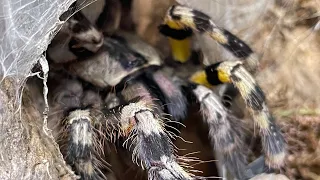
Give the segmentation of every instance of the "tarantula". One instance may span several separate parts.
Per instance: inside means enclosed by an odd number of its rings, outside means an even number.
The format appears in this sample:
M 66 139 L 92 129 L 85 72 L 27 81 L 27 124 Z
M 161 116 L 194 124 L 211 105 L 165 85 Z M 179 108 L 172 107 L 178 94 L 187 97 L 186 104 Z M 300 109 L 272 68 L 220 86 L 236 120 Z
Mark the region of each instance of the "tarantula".
M 78 12 L 67 21 L 47 50 L 47 54 L 53 70 L 49 77 L 52 85 L 50 86 L 53 108 L 62 109 L 63 115 L 54 117 L 60 120 L 58 124 L 60 130 L 56 135 L 66 161 L 82 179 L 106 179 L 103 172 L 104 152 L 103 147 L 105 139 L 110 142 L 120 141 L 132 154 L 132 160 L 138 165 L 147 170 L 149 179 L 194 179 L 198 178 L 181 166 L 180 160 L 175 154 L 172 142 L 179 135 L 170 131 L 175 128 L 167 124 L 171 122 L 182 123 L 187 116 L 189 104 L 199 103 L 204 122 L 208 124 L 212 146 L 223 155 L 224 163 L 233 176 L 239 179 L 247 179 L 246 170 L 248 163 L 246 158 L 243 131 L 240 121 L 223 103 L 222 99 L 212 91 L 211 87 L 221 84 L 232 84 L 243 99 L 255 122 L 260 129 L 263 151 L 266 157 L 267 164 L 271 167 L 278 168 L 283 165 L 285 153 L 285 142 L 281 133 L 268 109 L 263 92 L 250 73 L 255 71 L 257 57 L 248 45 L 230 32 L 215 25 L 209 16 L 199 11 L 185 6 L 176 5 L 169 8 L 163 22 L 159 27 L 160 32 L 169 38 L 173 54 L 173 60 L 180 62 L 182 67 L 191 57 L 190 49 L 184 49 L 190 38 L 195 33 L 208 35 L 240 59 L 239 61 L 226 61 L 218 62 L 203 68 L 199 66 L 187 70 L 195 72 L 188 78 L 180 76 L 178 72 L 168 73 L 169 66 L 164 63 L 157 50 L 131 33 L 119 31 L 111 35 L 104 35 L 94 22 L 90 22 L 82 12 Z

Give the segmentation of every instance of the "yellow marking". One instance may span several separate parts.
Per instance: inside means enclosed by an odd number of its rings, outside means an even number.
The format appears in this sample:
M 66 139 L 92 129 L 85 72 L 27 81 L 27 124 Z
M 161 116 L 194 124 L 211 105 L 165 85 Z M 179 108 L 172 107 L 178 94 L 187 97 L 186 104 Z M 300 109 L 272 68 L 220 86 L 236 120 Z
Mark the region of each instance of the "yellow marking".
M 230 83 L 231 81 L 229 74 L 224 71 L 220 69 L 216 69 L 218 70 L 218 79 L 223 83 Z
M 221 32 L 216 32 L 212 31 L 214 32 L 208 32 L 209 36 L 218 42 L 218 43 L 223 44 L 227 44 L 228 42 L 228 40 L 225 35 Z
M 172 20 L 166 20 L 165 23 L 166 24 L 171 28 L 174 29 L 179 30 L 184 29 L 184 26 L 177 22 Z
M 286 156 L 286 153 L 283 151 L 278 154 L 274 155 L 269 154 L 269 156 L 268 154 L 266 160 L 271 167 L 275 168 L 279 168 L 283 166 L 284 164 L 284 160 Z
M 197 29 L 195 23 L 194 25 L 194 21 L 193 16 L 183 15 L 181 15 L 181 17 L 180 22 L 186 26 L 191 28 L 197 31 L 199 30 Z
M 165 18 L 165 23 L 170 27 L 174 29 L 183 29 L 184 27 L 188 27 L 194 29 L 192 30 L 198 31 L 197 27 L 194 22 L 194 15 L 191 11 L 191 9 L 185 8 L 182 9 L 176 10 L 175 14 L 179 15 L 181 17 L 180 20 L 173 20 L 169 13 L 166 15 L 169 16 Z M 216 27 L 209 32 L 207 32 L 211 38 L 212 38 L 221 44 L 226 44 L 228 43 L 228 39 L 226 37 L 220 29 Z
M 174 20 L 170 18 L 165 18 L 164 23 L 168 25 L 170 28 L 179 30 L 183 29 L 187 27 L 191 28 L 195 30 L 197 30 L 196 27 L 195 23 L 194 25 L 193 17 L 191 16 L 181 15 L 181 19 L 179 20 Z
M 241 94 L 245 101 L 246 100 L 247 100 L 252 89 L 241 79 L 242 80 L 234 83 L 236 87 L 237 87 Z
M 256 114 L 252 113 L 254 114 L 254 118 L 256 121 L 256 122 L 260 128 L 261 130 L 264 134 L 268 134 L 269 132 L 269 119 L 268 115 L 265 112 L 261 111 L 263 112 L 259 112 Z
M 263 133 L 269 133 L 269 118 L 268 114 L 262 111 L 263 112 L 256 111 L 251 108 L 248 106 L 251 110 L 251 112 L 255 121 L 260 128 Z M 242 80 L 235 83 L 234 83 L 237 88 L 245 101 L 249 101 L 249 94 L 253 92 L 255 90 L 251 87 L 254 87 L 254 83 L 253 85 L 250 85 L 246 82 L 250 82 L 248 81 Z M 255 100 L 251 99 L 250 99 L 251 102 Z
M 242 80 L 240 81 L 234 82 L 235 87 L 236 86 L 240 93 L 246 103 L 250 101 L 251 102 L 256 101 L 253 99 L 249 99 L 250 97 L 249 98 L 250 93 L 257 93 L 254 88 L 256 86 L 254 82 L 251 78 L 248 78 L 251 76 L 245 76 L 243 73 L 241 77 L 239 77 L 239 73 L 241 72 L 237 72 L 238 76 L 236 76 Z M 254 119 L 258 126 L 264 134 L 269 133 L 269 117 L 267 113 L 263 111 L 257 111 L 253 110 L 250 106 L 247 105 L 250 109 Z
M 190 58 L 192 49 L 191 48 L 191 40 L 192 39 L 188 38 L 181 40 L 177 40 L 172 38 L 168 38 L 171 46 L 172 56 L 175 61 L 180 61 L 178 62 L 185 63 Z
M 199 71 L 197 72 L 190 77 L 190 81 L 198 84 L 203 85 L 209 88 L 210 88 L 214 87 L 207 81 L 207 76 L 205 72 L 206 71 Z
M 173 59 L 182 63 L 184 63 L 190 58 L 192 50 L 191 49 L 191 38 L 187 38 L 183 40 L 177 40 L 172 38 L 168 38 L 171 46 L 172 55 Z M 178 30 L 181 30 L 185 28 L 186 26 L 180 21 L 175 21 L 171 19 L 167 18 L 165 20 L 165 24 L 167 24 L 170 28 Z

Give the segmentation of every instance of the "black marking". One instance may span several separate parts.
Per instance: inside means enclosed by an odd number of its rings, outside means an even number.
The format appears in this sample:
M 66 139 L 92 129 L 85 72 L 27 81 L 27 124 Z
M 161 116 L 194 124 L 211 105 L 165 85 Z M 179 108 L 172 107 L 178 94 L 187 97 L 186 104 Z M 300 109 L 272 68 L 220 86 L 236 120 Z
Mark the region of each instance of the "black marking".
M 180 29 L 178 30 L 179 29 L 174 29 L 165 24 L 166 25 L 159 25 L 158 28 L 160 33 L 164 35 L 172 38 L 178 40 L 183 40 L 187 38 L 192 36 L 193 34 L 193 32 L 191 28 Z
M 187 88 L 191 90 L 195 90 L 199 85 L 195 83 L 191 82 L 189 82 L 187 86 Z
M 186 63 L 183 63 L 174 59 L 172 56 L 168 56 L 168 57 L 164 59 L 164 61 L 165 65 L 173 68 L 178 68 L 185 64 Z
M 146 163 L 147 167 L 150 167 L 151 165 L 161 161 L 161 157 L 165 156 L 169 158 L 172 154 L 173 153 L 169 138 L 167 137 L 165 133 L 155 134 L 156 133 L 152 133 L 149 135 L 145 135 L 142 131 L 140 134 L 139 132 L 140 149 L 139 151 L 142 156 L 142 160 Z
M 180 87 L 182 92 L 185 96 L 187 99 L 187 107 L 188 109 L 192 107 L 192 106 L 196 104 L 198 105 L 198 101 L 197 98 L 194 93 L 193 90 L 195 90 L 199 85 L 195 83 L 186 81 L 187 82 L 183 82 L 187 84 L 181 84 Z
M 196 51 L 198 50 L 193 50 L 191 55 L 190 59 L 194 66 L 195 65 L 200 65 L 201 64 L 201 60 L 202 56 L 201 57 L 202 54 L 200 50 Z
M 73 26 L 71 28 L 73 33 L 79 33 L 89 31 L 92 27 L 90 21 L 80 12 L 82 11 L 80 11 L 75 14 L 74 14 L 72 18 L 78 22 L 74 24 L 72 24 Z
M 237 65 L 233 67 L 230 73 L 231 74 L 230 77 L 234 83 L 236 83 L 242 81 L 242 79 L 235 75 L 235 73 L 241 66 L 241 64 L 237 64 Z
M 236 83 L 242 81 L 242 79 L 237 76 L 233 74 L 232 73 L 230 77 L 234 83 Z
M 222 102 L 226 108 L 230 108 L 232 105 L 233 98 L 234 100 L 239 94 L 239 92 L 237 88 L 232 84 L 227 84 L 226 88 L 222 96 Z
M 79 159 L 83 159 L 86 160 L 90 159 L 91 147 L 92 146 L 84 145 L 81 144 L 81 145 L 73 143 L 71 138 L 69 145 L 68 143 L 68 149 L 67 162 L 71 164 L 72 164 Z
M 172 116 L 172 120 L 178 121 L 183 119 L 183 115 L 186 110 L 185 108 L 179 109 L 179 111 L 174 113 L 172 113 L 170 106 L 174 105 L 176 104 L 172 104 L 171 100 L 167 97 L 153 78 L 153 75 L 154 71 L 149 71 L 153 69 L 147 69 L 149 70 L 144 72 L 138 79 L 147 87 L 148 87 L 148 90 L 151 96 L 155 98 L 154 102 L 160 105 L 161 109 L 165 112 L 169 114 L 175 115 L 176 116 Z M 172 129 L 172 127 L 179 129 L 181 128 L 181 125 L 177 123 L 173 123 L 169 125 L 171 126 L 166 126 L 165 129 L 171 132 L 175 132 L 177 133 L 175 129 Z
M 181 16 L 179 15 L 175 15 L 174 13 L 176 6 L 175 5 L 171 6 L 171 7 L 169 11 L 169 14 L 172 19 L 174 20 L 178 20 L 178 22 L 181 18 Z
M 113 39 L 117 40 L 118 41 L 123 44 L 127 44 L 128 43 L 126 39 L 123 37 L 116 34 L 112 34 L 110 37 Z
M 156 71 L 160 69 L 161 67 L 162 66 L 154 65 L 150 65 L 150 66 L 143 68 L 140 69 L 134 72 L 129 74 L 120 81 L 115 87 L 110 87 L 113 88 L 108 90 L 115 90 L 115 92 L 120 92 L 127 86 L 132 83 L 137 82 L 135 81 L 140 81 L 141 79 L 140 80 L 141 76 L 143 78 L 143 75 L 148 71 Z
M 115 0 L 111 1 L 104 0 L 104 4 L 105 2 L 103 9 L 101 13 L 97 19 L 95 23 L 98 28 L 103 32 L 103 34 L 108 36 L 109 35 L 113 34 L 117 30 L 120 25 L 120 21 L 118 25 L 117 19 L 118 21 L 118 15 L 122 16 L 121 15 L 121 10 L 123 10 L 121 6 L 121 2 L 117 1 L 119 0 L 113 1 Z
M 255 85 L 254 90 L 250 90 L 252 91 L 248 94 L 248 99 L 247 97 L 246 102 L 253 110 L 258 111 L 264 110 L 263 109 L 263 105 L 265 101 L 265 97 L 264 93 L 258 85 Z
M 238 64 L 232 68 L 231 73 L 232 74 L 241 67 L 241 64 Z
M 202 99 L 202 101 L 206 99 L 206 98 L 210 96 L 210 93 L 207 93 Z M 221 116 L 220 115 L 220 117 L 221 117 Z
M 148 62 L 143 56 L 132 49 L 127 45 L 121 42 L 116 39 L 108 38 L 106 38 L 105 41 L 105 45 L 104 47 L 112 58 L 113 58 L 117 61 L 119 61 L 123 68 L 127 70 L 131 70 L 134 68 L 142 66 L 145 64 L 149 63 Z
M 85 59 L 94 55 L 96 53 L 94 53 L 87 49 L 83 47 L 76 48 L 72 47 L 74 46 L 81 43 L 82 42 L 79 42 L 73 38 L 72 38 L 68 44 L 69 50 L 81 60 Z
M 154 115 L 153 116 L 155 115 L 149 110 L 147 109 L 144 109 L 134 112 L 134 116 L 137 121 L 138 119 L 136 116 L 137 114 L 149 111 L 150 112 Z
M 232 54 L 238 58 L 246 58 L 250 56 L 253 52 L 251 48 L 243 41 L 236 36 L 230 32 L 226 30 L 223 30 L 223 33 L 225 37 L 226 37 L 228 41 L 226 44 L 222 44 L 223 46 L 229 50 Z
M 66 12 L 63 13 L 59 18 L 59 20 L 64 21 L 66 21 L 70 16 L 71 15 L 76 11 L 77 7 L 77 3 L 76 1 L 72 3 Z
M 206 76 L 207 74 L 207 81 L 212 85 L 216 85 L 223 84 L 218 77 L 218 72 L 217 67 L 223 62 L 220 62 L 216 63 L 206 67 L 205 70 Z
M 170 88 L 175 88 L 176 93 L 171 92 L 171 96 L 165 93 L 169 91 L 165 87 L 161 86 L 161 81 L 158 82 L 156 78 L 154 76 L 154 72 L 149 72 L 148 74 L 147 72 L 147 77 L 151 77 L 150 80 L 155 88 L 156 88 L 157 93 L 158 92 L 162 94 L 158 94 L 161 100 L 163 105 L 166 107 L 166 111 L 172 116 L 174 120 L 176 120 L 180 121 L 185 119 L 186 118 L 187 110 L 187 100 L 185 96 L 181 93 L 181 89 L 175 85 L 172 81 L 162 74 L 163 78 L 162 80 L 167 81 L 166 84 L 170 84 L 171 87 L 168 88 L 172 89 Z M 148 86 L 151 83 L 147 83 Z
M 285 150 L 285 146 L 286 144 L 283 136 L 280 131 L 279 127 L 274 123 L 274 118 L 271 116 L 269 116 L 269 127 L 270 133 L 269 133 L 265 136 L 263 136 L 263 138 L 264 150 L 268 152 L 265 153 L 272 156 L 278 155 L 284 152 Z
M 156 70 L 157 72 L 157 69 L 151 68 L 147 68 L 143 70 L 139 76 L 134 77 L 135 81 L 139 81 L 147 88 L 150 95 L 159 100 L 153 100 L 162 105 L 164 105 L 166 101 L 164 94 L 158 85 L 154 80 L 152 76 L 154 75 L 152 75 Z M 166 109 L 166 106 L 163 107 Z
M 89 146 L 88 144 L 82 145 L 84 144 L 80 141 L 78 141 L 76 145 L 76 143 L 74 143 L 74 132 L 76 127 L 77 129 L 77 126 L 82 126 L 82 131 L 84 130 L 88 131 L 85 133 L 90 134 L 92 134 L 90 122 L 86 119 L 77 119 L 79 120 L 75 120 L 68 128 L 69 134 L 70 138 L 69 136 L 68 150 L 67 151 L 68 153 L 67 158 L 66 156 L 68 162 L 72 164 L 79 159 L 86 160 L 90 159 L 91 151 L 91 146 Z M 84 129 L 82 125 L 87 124 L 88 129 Z
M 110 19 L 108 19 L 110 15 L 108 12 L 109 12 L 108 5 L 109 5 L 107 1 L 106 0 L 103 8 L 103 10 L 100 14 L 96 21 L 96 26 L 100 29 L 102 29 L 105 25 L 105 23 Z
M 207 32 L 212 30 L 212 26 L 210 21 L 210 17 L 206 14 L 200 11 L 196 10 L 192 10 L 192 14 L 194 15 L 193 17 L 193 21 L 195 25 L 197 30 L 201 33 Z

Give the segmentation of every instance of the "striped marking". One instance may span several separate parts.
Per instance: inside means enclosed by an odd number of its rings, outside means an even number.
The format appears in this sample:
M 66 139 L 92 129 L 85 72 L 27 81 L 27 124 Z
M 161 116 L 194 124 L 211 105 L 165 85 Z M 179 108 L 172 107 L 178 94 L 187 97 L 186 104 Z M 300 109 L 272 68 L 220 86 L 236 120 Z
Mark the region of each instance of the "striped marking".
M 218 27 L 208 15 L 200 11 L 188 7 L 177 5 L 175 5 L 170 7 L 164 19 L 164 24 L 168 25 L 171 28 L 178 30 L 192 29 L 192 30 L 202 34 L 205 34 L 209 36 L 225 48 L 230 52 L 237 58 L 244 59 L 250 61 L 249 63 L 250 69 L 254 69 L 258 66 L 258 61 L 257 57 L 251 48 L 242 40 L 233 34 L 229 31 L 222 28 Z M 251 62 L 253 60 L 256 62 Z
M 274 167 L 278 167 L 282 165 L 285 157 L 280 154 L 285 154 L 285 148 L 286 144 L 282 135 L 275 123 L 275 121 L 269 110 L 267 106 L 265 97 L 264 93 L 253 77 L 251 75 L 243 66 L 243 62 L 239 61 L 224 61 L 208 66 L 206 71 L 202 71 L 203 77 L 207 77 L 207 81 L 192 81 L 200 84 L 204 83 L 211 82 L 209 78 L 216 78 L 215 82 L 228 83 L 229 81 L 237 88 L 240 93 L 250 112 L 256 124 L 260 129 L 260 134 L 262 138 L 263 149 L 267 157 L 269 165 Z M 279 158 L 284 157 L 281 159 Z
M 94 133 L 92 125 L 92 121 L 90 111 L 89 109 L 83 110 L 76 109 L 76 110 L 70 112 L 66 119 L 67 119 L 67 128 L 69 140 L 68 139 L 67 149 L 66 160 L 68 164 L 72 166 L 77 174 L 81 176 L 82 179 L 102 179 L 106 177 L 101 173 L 100 168 L 98 164 L 100 163 L 95 156 L 96 152 L 95 144 Z
M 133 151 L 132 158 L 133 162 L 149 170 L 149 179 L 155 176 L 160 177 L 165 180 L 167 179 L 165 175 L 161 174 L 160 170 L 166 169 L 167 173 L 176 179 L 190 179 L 190 175 L 179 165 L 174 154 L 174 149 L 171 141 L 168 135 L 165 131 L 164 124 L 160 114 L 157 114 L 160 108 L 155 104 L 150 104 L 150 97 L 135 98 L 127 103 L 129 104 L 119 107 L 117 107 L 111 110 L 120 123 L 121 129 L 125 129 L 128 130 L 128 125 L 131 120 L 135 121 L 134 126 L 130 130 L 129 135 L 123 146 L 129 147 L 133 147 Z M 136 84 L 132 87 L 137 87 Z M 127 96 L 134 95 L 132 94 Z

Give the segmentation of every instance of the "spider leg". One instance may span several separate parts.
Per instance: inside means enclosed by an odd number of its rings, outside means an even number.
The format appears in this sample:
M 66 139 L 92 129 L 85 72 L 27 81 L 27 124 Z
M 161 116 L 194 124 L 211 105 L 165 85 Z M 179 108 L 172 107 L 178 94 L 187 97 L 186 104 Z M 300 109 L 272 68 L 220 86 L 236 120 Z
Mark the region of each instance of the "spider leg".
M 191 81 L 192 81 L 198 84 L 205 84 L 210 86 L 225 83 L 232 83 L 239 91 L 251 114 L 252 115 L 256 125 L 260 128 L 260 134 L 262 138 L 263 150 L 266 155 L 266 159 L 269 165 L 273 167 L 278 168 L 283 165 L 284 160 L 286 152 L 286 144 L 284 138 L 276 124 L 274 118 L 270 112 L 265 101 L 265 97 L 264 93 L 258 84 L 248 71 L 244 68 L 241 61 L 223 61 L 206 67 L 204 71 L 197 72 L 191 77 Z
M 150 72 L 146 72 L 146 74 L 143 78 L 143 79 L 147 86 L 154 89 L 152 92 L 156 92 L 157 93 L 157 97 L 159 97 L 164 104 L 164 108 L 165 107 L 167 112 L 171 115 L 173 120 L 177 121 L 181 121 L 185 119 L 187 115 L 187 105 L 188 103 L 186 97 L 182 93 L 181 89 L 172 82 L 170 78 L 167 77 L 165 73 L 164 73 L 160 70 Z
M 203 116 L 203 121 L 208 125 L 209 131 L 208 135 L 211 140 L 211 143 L 214 149 L 220 153 L 223 157 L 223 161 L 222 163 L 226 165 L 234 177 L 238 177 L 239 178 L 244 177 L 245 167 L 247 165 L 246 156 L 243 152 L 244 152 L 244 146 L 242 143 L 244 140 L 244 134 L 246 134 L 241 131 L 245 129 L 241 123 L 242 122 L 230 113 L 222 104 L 220 98 L 216 95 L 209 89 L 204 86 L 185 81 L 185 78 L 181 78 L 176 71 L 171 71 L 172 68 L 164 68 L 160 73 L 167 74 L 171 77 L 170 81 L 183 95 L 187 99 L 186 103 L 191 104 L 196 101 L 200 104 L 201 112 Z
M 191 48 L 189 47 L 191 43 L 191 36 L 193 36 L 193 31 L 197 32 L 201 34 L 207 34 L 214 40 L 225 48 L 230 52 L 237 58 L 245 60 L 245 65 L 249 72 L 253 73 L 256 71 L 258 64 L 258 57 L 256 53 L 242 40 L 227 30 L 217 26 L 209 16 L 202 12 L 188 7 L 177 5 L 179 6 L 174 5 L 168 10 L 164 20 L 164 24 L 160 25 L 159 28 L 160 33 L 168 37 L 171 47 L 173 56 L 175 60 L 182 62 L 186 62 L 190 56 Z M 229 106 L 231 102 L 239 93 L 233 86 L 227 85 L 225 91 L 223 95 L 223 100 L 228 103 L 225 104 Z
M 245 101 L 258 126 L 260 127 L 260 133 L 262 137 L 263 148 L 266 154 L 269 165 L 276 167 L 282 166 L 285 155 L 285 143 L 280 131 L 276 125 L 272 116 L 269 111 L 265 101 L 264 93 L 249 73 L 250 72 L 255 72 L 257 65 L 257 56 L 247 44 L 225 29 L 219 27 L 211 20 L 209 16 L 197 10 L 182 6 L 172 6 L 167 12 L 164 22 L 166 24 L 171 28 L 180 30 L 182 29 L 189 28 L 200 33 L 205 33 L 240 59 L 244 59 L 247 61 L 243 62 L 219 62 L 206 68 L 206 70 L 195 74 L 191 79 L 194 82 L 209 86 L 224 83 L 233 83 L 238 90 Z M 245 65 L 249 72 L 242 66 L 246 63 Z
M 160 32 L 166 36 L 168 36 L 172 47 L 173 53 L 177 51 L 177 54 L 185 54 L 180 56 L 183 63 L 187 59 L 182 57 L 186 56 L 189 57 L 190 51 L 189 47 L 186 48 L 186 44 L 190 44 L 190 37 L 193 33 L 193 31 L 197 32 L 201 34 L 207 34 L 214 40 L 225 48 L 230 52 L 236 57 L 241 59 L 246 60 L 247 69 L 251 72 L 255 71 L 258 64 L 258 58 L 256 54 L 246 43 L 227 30 L 217 26 L 209 16 L 202 12 L 191 8 L 179 5 L 174 5 L 169 8 L 166 15 L 164 19 L 164 24 L 159 26 Z
M 132 161 L 148 170 L 149 179 L 161 179 L 165 180 L 178 179 L 192 179 L 190 174 L 188 173 L 178 164 L 176 156 L 174 154 L 174 147 L 167 133 L 164 128 L 164 123 L 161 115 L 162 111 L 160 107 L 159 108 L 155 102 L 154 104 L 154 99 L 144 84 L 136 82 L 128 85 L 120 94 L 127 103 L 124 105 L 119 106 L 105 112 L 107 121 L 118 120 L 120 128 L 121 135 L 127 138 L 124 145 L 130 149 L 132 148 Z
M 76 173 L 80 175 L 82 179 L 87 179 L 85 180 L 94 179 L 104 179 L 104 174 L 97 168 L 97 160 L 95 156 L 94 147 L 95 140 L 94 136 L 94 128 L 92 125 L 93 120 L 90 114 L 90 110 L 88 109 L 80 110 L 82 109 L 77 109 L 70 112 L 66 118 L 68 138 L 66 156 L 66 162 L 70 165 L 75 169 Z
M 50 83 L 55 84 L 55 88 L 52 84 L 53 93 L 50 98 L 50 102 L 56 111 L 57 112 L 51 112 L 50 121 L 54 121 L 58 116 L 60 121 L 50 122 L 55 126 L 60 123 L 62 127 L 58 130 L 57 139 L 60 145 L 63 154 L 67 163 L 70 165 L 77 175 L 86 180 L 93 179 L 105 179 L 104 175 L 99 169 L 103 167 L 101 163 L 98 159 L 97 148 L 97 142 L 99 142 L 95 128 L 93 127 L 96 116 L 94 113 L 94 108 L 99 102 L 99 97 L 96 97 L 94 92 L 83 89 L 82 85 L 79 81 L 70 79 L 62 79 L 66 77 L 50 77 Z M 54 78 L 59 78 L 58 83 L 54 81 Z M 89 105 L 93 107 L 81 108 L 84 106 L 89 106 Z M 65 115 L 59 115 L 60 112 Z M 62 122 L 60 118 L 64 118 Z M 95 104 L 91 103 L 95 101 Z
M 106 136 L 102 134 L 105 132 L 101 130 L 102 125 L 99 124 L 104 117 L 103 113 L 98 110 L 99 106 L 97 106 L 99 100 L 95 93 L 91 91 L 85 91 L 82 101 L 82 105 L 86 108 L 77 108 L 73 110 L 70 110 L 66 118 L 65 119 L 66 129 L 64 133 L 68 136 L 67 143 L 65 154 L 66 162 L 74 168 L 77 174 L 81 175 L 81 179 L 106 179 L 106 178 L 102 169 L 106 167 L 104 163 L 107 163 L 102 159 L 104 152 L 104 145 L 103 141 Z M 110 122 L 106 128 L 104 129 L 110 128 Z M 89 102 L 96 101 L 95 104 Z
M 200 110 L 203 117 L 203 121 L 208 125 L 209 131 L 208 135 L 211 140 L 211 143 L 215 150 L 219 152 L 222 156 L 223 161 L 222 164 L 225 164 L 227 168 L 232 174 L 235 177 L 239 179 L 243 179 L 245 175 L 245 167 L 247 164 L 246 156 L 243 143 L 245 138 L 243 134 L 244 127 L 241 123 L 241 120 L 232 115 L 222 104 L 220 98 L 209 89 L 204 86 L 195 84 L 189 84 L 187 88 L 196 98 L 200 105 Z

